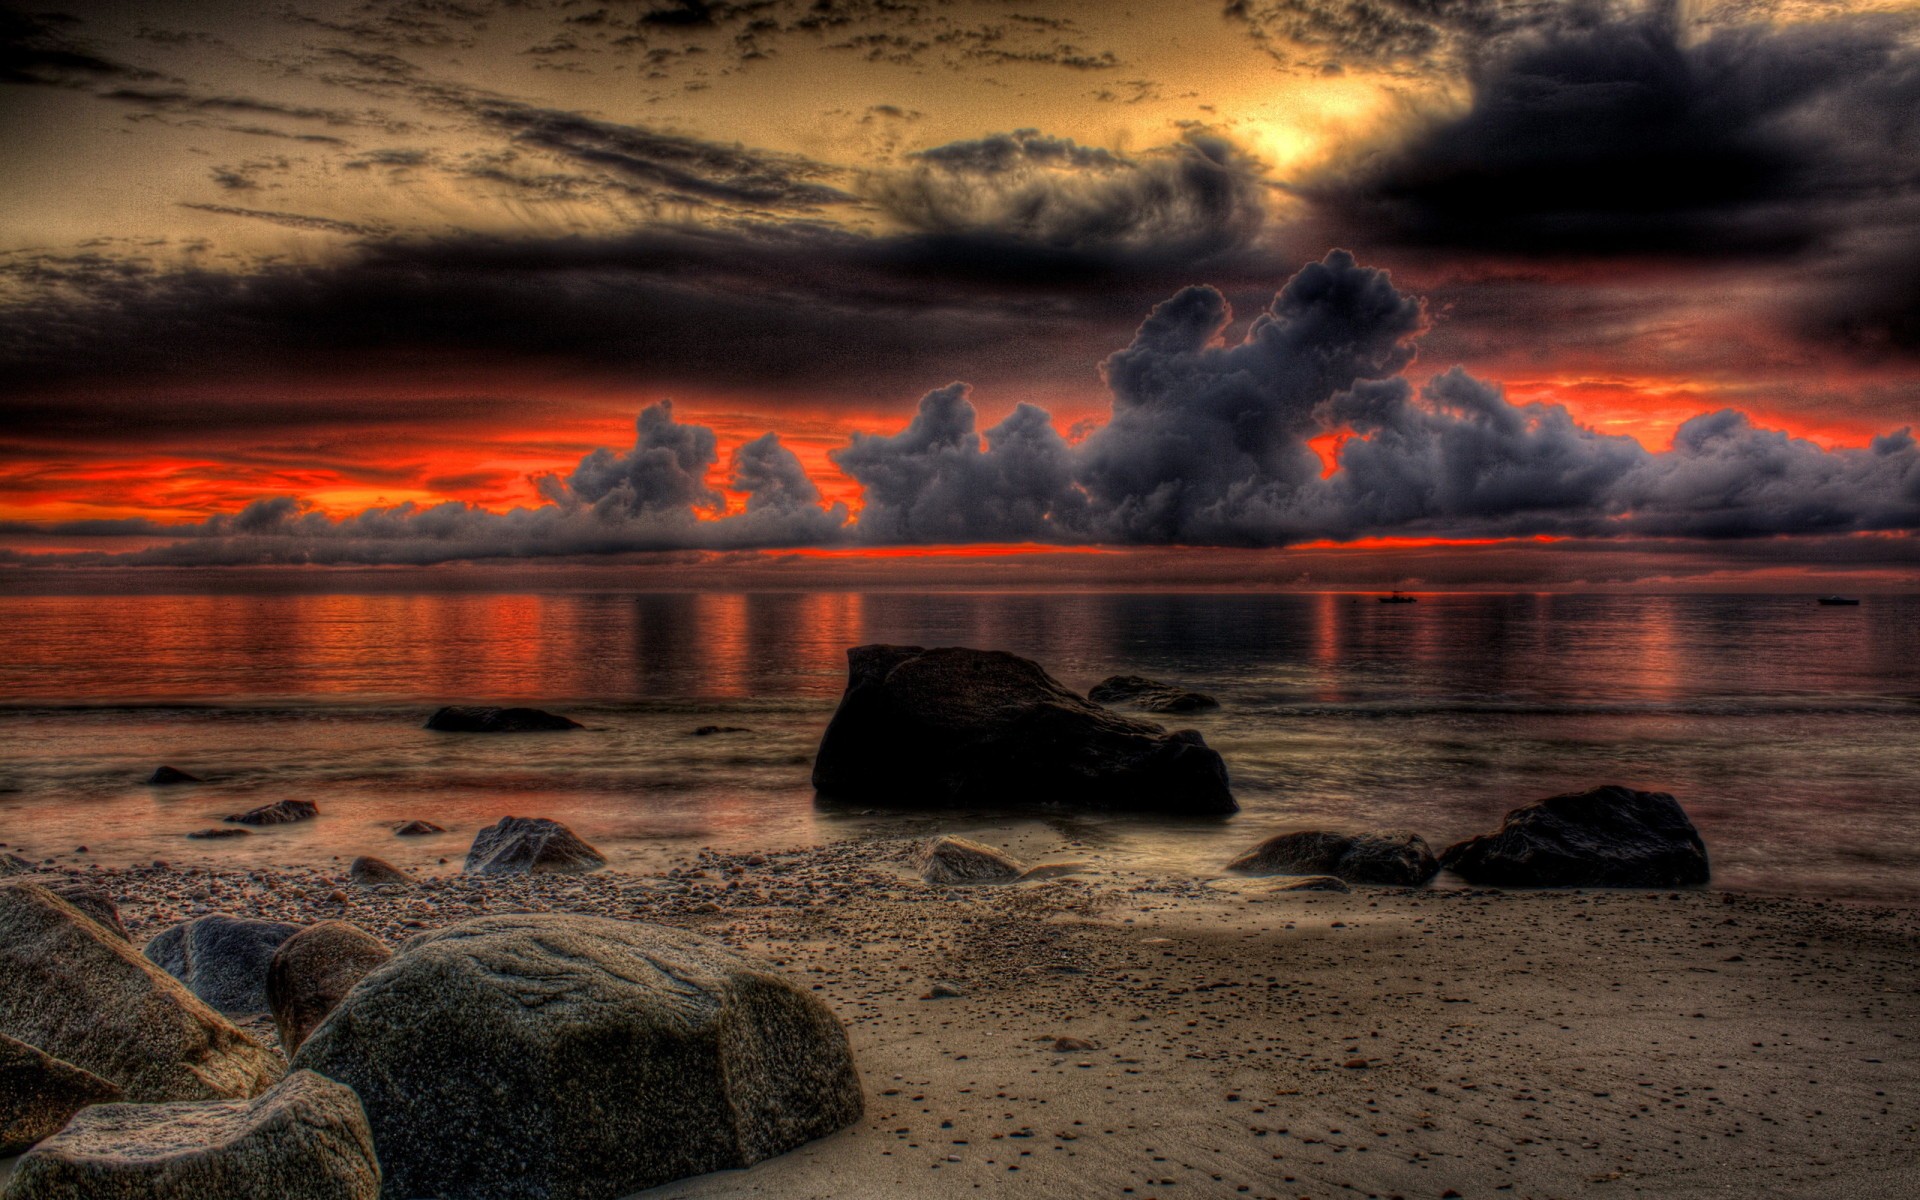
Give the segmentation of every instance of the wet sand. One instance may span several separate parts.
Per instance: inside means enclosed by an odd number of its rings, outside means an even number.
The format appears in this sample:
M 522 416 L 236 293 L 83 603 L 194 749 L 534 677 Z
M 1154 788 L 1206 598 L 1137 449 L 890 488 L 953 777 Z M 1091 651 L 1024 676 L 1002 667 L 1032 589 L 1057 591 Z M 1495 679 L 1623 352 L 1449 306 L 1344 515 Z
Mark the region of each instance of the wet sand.
M 309 921 L 345 917 L 390 940 L 483 911 L 578 910 L 684 925 L 769 956 L 819 992 L 847 1023 L 867 1088 L 867 1116 L 853 1128 L 756 1167 L 661 1186 L 647 1197 L 887 1198 L 974 1195 L 1157 1197 L 1911 1196 L 1920 1167 L 1920 913 L 1708 891 L 1674 893 L 1359 889 L 1352 894 L 1274 893 L 1266 881 L 1197 881 L 1091 874 L 1007 887 L 931 888 L 905 870 L 903 843 L 845 843 L 790 853 L 701 855 L 662 878 L 619 874 L 484 881 L 450 877 L 398 895 L 348 887 L 341 872 L 87 871 L 118 896 L 136 943 L 172 921 L 212 911 Z

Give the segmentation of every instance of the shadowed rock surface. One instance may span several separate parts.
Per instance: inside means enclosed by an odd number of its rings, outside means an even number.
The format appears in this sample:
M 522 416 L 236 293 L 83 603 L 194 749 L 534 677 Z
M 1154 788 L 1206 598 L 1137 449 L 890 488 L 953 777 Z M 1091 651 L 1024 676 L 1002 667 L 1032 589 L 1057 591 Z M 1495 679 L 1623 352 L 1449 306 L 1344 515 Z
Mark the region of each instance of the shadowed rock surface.
M 1278 835 L 1265 841 L 1227 864 L 1229 870 L 1255 875 L 1330 875 L 1349 882 L 1416 887 L 1428 882 L 1440 868 L 1428 844 L 1419 835 L 1406 831 L 1370 832 L 1352 835 L 1323 831 L 1306 831 Z
M 189 773 L 167 765 L 161 765 L 155 769 L 145 782 L 150 786 L 170 786 L 203 782 L 200 778 Z
M 412 820 L 398 827 L 395 831 L 397 836 L 407 837 L 428 835 L 445 832 L 444 828 L 428 821 L 422 820 Z
M 280 1061 L 192 994 L 180 982 L 59 897 L 31 882 L 0 886 L 0 1031 L 119 1085 L 130 1099 L 140 1102 L 229 1098 L 256 1094 L 281 1076 Z
M 1454 844 L 1442 852 L 1441 864 L 1470 882 L 1494 886 L 1529 887 L 1674 887 L 1706 884 L 1711 876 L 1706 848 L 1695 827 L 1672 795 L 1610 786 L 1543 799 L 1510 811 L 1499 830 Z
M 1167 713 L 1187 712 L 1217 708 L 1220 704 L 1213 697 L 1171 684 L 1136 675 L 1119 675 L 1107 678 L 1089 690 L 1088 699 L 1101 704 L 1126 703 L 1149 711 Z
M 38 869 L 34 863 L 18 855 L 8 853 L 0 855 L 0 878 L 35 873 Z
M 257 1099 L 166 1104 L 106 1104 L 83 1110 L 65 1130 L 46 1140 L 20 1160 L 6 1192 L 7 1200 L 376 1200 L 380 1192 L 380 1173 L 363 1111 L 352 1090 L 304 1070 L 296 1072 Z
M 425 725 L 426 729 L 445 732 L 486 733 L 508 733 L 562 731 L 583 728 L 580 724 L 566 717 L 541 710 L 521 707 L 505 708 L 470 706 L 447 706 L 439 709 L 431 715 Z
M 1034 662 L 1005 652 L 869 644 L 849 650 L 849 684 L 816 754 L 812 784 L 825 797 L 897 807 L 990 807 L 1077 806 L 1113 811 L 1150 811 L 1194 816 L 1235 812 L 1223 761 L 1193 730 L 1170 733 L 1158 725 L 1121 716 L 1069 691 Z
M 122 1090 L 112 1082 L 4 1034 L 0 1034 L 0 1156 L 14 1155 L 64 1127 L 76 1111 L 89 1105 L 122 1099 Z
M 62 878 L 55 878 L 47 881 L 44 886 L 123 941 L 129 940 L 129 935 L 120 917 L 117 905 L 112 896 L 102 889 L 83 882 Z
M 289 799 L 254 808 L 243 813 L 226 816 L 223 820 L 244 825 L 262 826 L 294 823 L 314 818 L 318 815 L 317 805 L 310 801 Z
M 269 965 L 266 988 L 268 1004 L 284 1051 L 290 1056 L 360 979 L 392 957 L 392 953 L 382 941 L 353 924 L 342 921 L 324 921 L 305 928 L 282 943 Z
M 267 1011 L 266 978 L 269 965 L 281 944 L 300 931 L 301 925 L 285 922 L 256 920 L 213 914 L 162 929 L 142 947 L 145 957 L 186 985 L 197 997 L 225 1015 L 245 1015 Z
M 354 885 L 365 887 L 392 887 L 411 888 L 416 884 L 413 878 L 405 872 L 384 860 L 373 856 L 363 856 L 354 858 L 349 866 L 349 879 Z
M 368 975 L 302 1045 L 294 1062 L 352 1086 L 367 1110 L 391 1195 L 603 1200 L 692 1175 L 746 1166 L 841 1128 L 860 1117 L 863 1097 L 844 1029 L 822 1002 L 761 963 L 701 936 L 668 927 L 594 917 L 532 914 L 476 918 L 415 938 L 388 963 Z
M 933 839 L 915 853 L 914 864 L 926 882 L 933 884 L 970 884 L 1011 882 L 1020 878 L 1027 871 L 1024 864 L 999 850 L 965 838 L 950 835 Z
M 477 833 L 464 865 L 465 872 L 479 874 L 557 873 L 582 873 L 597 870 L 606 865 L 605 857 L 561 823 L 543 818 L 524 818 L 509 816 Z

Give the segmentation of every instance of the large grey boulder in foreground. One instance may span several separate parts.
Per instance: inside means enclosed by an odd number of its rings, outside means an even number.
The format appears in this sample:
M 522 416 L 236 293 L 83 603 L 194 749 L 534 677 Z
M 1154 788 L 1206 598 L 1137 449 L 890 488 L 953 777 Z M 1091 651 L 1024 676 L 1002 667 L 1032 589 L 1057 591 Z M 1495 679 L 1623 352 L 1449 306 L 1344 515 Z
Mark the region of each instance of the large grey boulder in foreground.
M 843 1027 L 820 1000 L 753 959 L 696 934 L 663 926 L 576 915 L 529 914 L 480 917 L 414 938 L 388 963 L 369 974 L 302 1045 L 293 1062 L 353 1087 L 368 1113 L 390 1196 L 480 1200 L 606 1200 L 683 1177 L 752 1164 L 849 1125 L 862 1113 L 861 1088 Z
M 597 870 L 606 865 L 605 857 L 561 823 L 543 818 L 524 818 L 508 816 L 479 832 L 471 846 L 463 868 L 467 873 L 495 875 L 530 873 L 583 873 Z
M 88 1105 L 119 1100 L 123 1094 L 119 1086 L 16 1039 L 0 1034 L 0 1156 L 14 1155 L 64 1127 L 75 1113 Z
M 393 953 L 378 938 L 347 921 L 326 921 L 307 927 L 285 941 L 274 954 L 267 975 L 266 996 L 284 1051 L 290 1056 L 361 978 L 391 958 Z
M 567 717 L 532 708 L 516 707 L 507 708 L 468 706 L 447 706 L 439 709 L 431 715 L 425 725 L 427 729 L 441 732 L 508 733 L 562 731 L 583 728 L 580 724 Z
M 1213 697 L 1175 685 L 1136 675 L 1118 675 L 1107 678 L 1089 690 L 1087 698 L 1102 705 L 1124 703 L 1153 712 L 1172 713 L 1206 710 L 1220 707 Z
M 21 1158 L 5 1195 L 10 1200 L 377 1200 L 381 1177 L 364 1114 L 351 1090 L 310 1072 L 297 1072 L 257 1099 L 166 1104 L 108 1104 L 85 1109 L 62 1131 Z
M 1440 864 L 1473 884 L 1517 887 L 1669 887 L 1707 884 L 1710 877 L 1708 855 L 1701 837 L 1677 801 L 1669 794 L 1607 786 L 1551 797 L 1511 810 L 1499 830 L 1457 843 L 1443 851 Z
M 898 807 L 985 807 L 1076 806 L 1107 810 L 1214 816 L 1236 811 L 1223 762 L 1194 730 L 1170 733 L 1159 725 L 1124 717 L 1071 692 L 1032 661 L 1003 652 L 868 644 L 849 650 L 849 684 L 819 746 L 813 770 L 813 785 L 825 797 Z
M 1370 832 L 1352 835 L 1323 831 L 1307 831 L 1278 835 L 1263 842 L 1227 864 L 1229 870 L 1254 875 L 1330 875 L 1349 882 L 1415 887 L 1426 884 L 1440 868 L 1428 844 L 1419 835 L 1405 831 Z
M 302 929 L 299 924 L 243 918 L 214 914 L 168 927 L 151 937 L 142 949 L 145 957 L 184 983 L 197 997 L 225 1015 L 246 1015 L 268 1010 L 266 984 L 269 965 L 280 945 Z
M 946 835 L 928 842 L 915 852 L 913 863 L 928 883 L 943 885 L 1011 882 L 1020 878 L 1026 871 L 1024 864 L 997 849 L 958 836 Z
M 26 882 L 0 886 L 0 1031 L 119 1085 L 130 1100 L 141 1102 L 242 1097 L 259 1093 L 282 1075 L 279 1057 L 241 1032 L 132 947 L 44 888 Z

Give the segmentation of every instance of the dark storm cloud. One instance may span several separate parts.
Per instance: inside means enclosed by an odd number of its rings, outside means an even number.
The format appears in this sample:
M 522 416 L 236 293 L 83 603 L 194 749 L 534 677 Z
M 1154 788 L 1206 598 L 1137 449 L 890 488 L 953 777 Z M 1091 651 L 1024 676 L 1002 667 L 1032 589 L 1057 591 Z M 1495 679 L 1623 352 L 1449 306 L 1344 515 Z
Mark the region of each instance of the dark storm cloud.
M 1484 51 L 1490 41 L 1553 19 L 1573 7 L 1558 0 L 1232 0 L 1222 9 L 1227 18 L 1243 23 L 1260 46 L 1284 62 L 1320 60 L 1329 66 L 1350 63 L 1444 67 L 1475 51 Z M 1583 7 L 1591 13 L 1601 6 L 1591 2 Z
M 427 563 L 460 559 L 687 549 L 738 549 L 837 544 L 1016 542 L 1260 546 L 1372 536 L 1741 539 L 1920 529 L 1920 447 L 1907 429 L 1883 435 L 1864 448 L 1828 451 L 1723 410 L 1687 421 L 1664 453 L 1582 427 L 1559 405 L 1509 403 L 1498 387 L 1454 368 L 1415 390 L 1404 375 L 1427 323 L 1422 303 L 1340 250 L 1296 273 L 1236 342 L 1225 337 L 1233 316 L 1218 291 L 1192 286 L 1155 308 L 1128 345 L 1103 364 L 1113 396 L 1113 418 L 1076 445 L 1060 437 L 1044 410 L 1024 404 L 982 436 L 965 384 L 928 392 L 908 427 L 894 435 L 856 434 L 832 459 L 865 490 L 857 523 L 840 506 L 822 507 L 818 488 L 772 434 L 735 451 L 729 486 L 748 495 L 744 509 L 722 516 L 725 499 L 710 483 L 718 442 L 710 428 L 678 422 L 665 402 L 642 412 L 632 448 L 590 452 L 569 475 L 542 479 L 543 506 L 493 513 L 468 504 L 398 505 L 334 519 L 282 497 L 178 530 L 179 541 L 145 551 L 85 560 L 140 564 L 275 562 Z M 1327 433 L 1344 437 L 1333 472 L 1323 472 L 1309 440 Z
M 93 49 L 78 31 L 83 22 L 73 16 L 56 12 L 26 13 L 9 6 L 0 6 L 0 84 L 78 87 L 105 80 L 154 78 L 157 73 L 112 59 Z
M 1920 123 L 1920 58 L 1909 22 L 1864 19 L 1719 29 L 1691 42 L 1680 39 L 1671 20 L 1656 14 L 1552 29 L 1522 37 L 1472 75 L 1473 99 L 1468 112 L 1418 132 L 1405 145 L 1303 189 L 1330 219 L 1374 242 L 1560 257 L 1591 255 L 1780 255 L 1827 246 L 1863 226 L 1912 232 L 1920 212 Z

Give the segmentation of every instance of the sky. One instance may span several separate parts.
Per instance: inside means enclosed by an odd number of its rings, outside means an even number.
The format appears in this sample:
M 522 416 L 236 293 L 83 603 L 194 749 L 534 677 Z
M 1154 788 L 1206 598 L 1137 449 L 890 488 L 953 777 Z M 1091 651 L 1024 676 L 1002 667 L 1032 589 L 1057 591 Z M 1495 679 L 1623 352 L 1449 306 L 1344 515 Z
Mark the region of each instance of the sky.
M 1920 562 L 1920 14 L 1911 3 L 1778 0 L 1255 0 L 1146 4 L 883 0 L 422 0 L 86 3 L 0 7 L 0 571 L 15 579 L 70 570 L 620 564 L 778 581 L 835 578 L 1314 586 L 1911 586 Z

